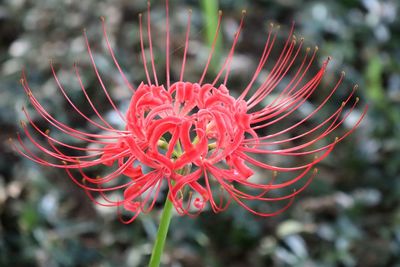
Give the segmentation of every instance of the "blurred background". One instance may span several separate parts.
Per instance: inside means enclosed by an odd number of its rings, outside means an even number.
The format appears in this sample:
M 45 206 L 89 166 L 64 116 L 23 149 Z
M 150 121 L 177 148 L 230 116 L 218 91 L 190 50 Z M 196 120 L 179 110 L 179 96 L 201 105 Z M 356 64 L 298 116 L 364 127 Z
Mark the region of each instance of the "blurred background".
M 346 76 L 337 97 L 345 96 L 356 82 L 360 87 L 357 93 L 362 100 L 355 116 L 359 115 L 367 102 L 370 107 L 367 117 L 357 131 L 339 145 L 329 158 L 319 164 L 320 172 L 309 188 L 300 194 L 291 208 L 283 214 L 272 218 L 255 217 L 234 204 L 226 212 L 216 215 L 208 210 L 196 219 L 177 216 L 173 218 L 164 259 L 165 266 L 244 266 L 324 266 L 400 267 L 400 2 L 396 0 L 280 0 L 270 1 L 222 0 L 205 4 L 200 1 L 171 0 L 171 22 L 174 36 L 172 57 L 181 55 L 185 32 L 187 9 L 193 9 L 192 52 L 186 71 L 188 79 L 198 77 L 199 69 L 205 62 L 209 36 L 218 8 L 224 11 L 223 33 L 217 52 L 225 56 L 243 9 L 247 9 L 245 28 L 232 68 L 233 74 L 229 86 L 232 91 L 239 92 L 257 65 L 257 58 L 263 47 L 270 21 L 281 25 L 280 45 L 292 22 L 296 22 L 295 36 L 306 38 L 305 46 L 319 46 L 318 59 L 319 65 L 328 55 L 333 57 L 323 84 L 327 87 L 345 71 Z M 7 141 L 19 130 L 19 121 L 24 118 L 21 107 L 27 104 L 27 99 L 19 82 L 21 71 L 25 67 L 31 87 L 52 115 L 74 127 L 87 128 L 84 120 L 68 112 L 68 106 L 52 78 L 48 59 L 55 61 L 58 74 L 71 96 L 82 110 L 90 110 L 82 99 L 72 66 L 78 60 L 85 81 L 98 107 L 111 121 L 114 113 L 100 104 L 104 99 L 89 63 L 82 32 L 86 27 L 103 78 L 109 85 L 111 94 L 121 108 L 128 104 L 130 95 L 105 49 L 99 16 L 105 16 L 109 35 L 116 54 L 130 81 L 137 84 L 145 78 L 139 52 L 138 14 L 146 9 L 146 0 L 65 0 L 0 0 L 0 266 L 7 267 L 146 266 L 157 226 L 158 208 L 127 226 L 119 222 L 116 210 L 96 207 L 79 188 L 74 185 L 63 171 L 39 166 L 21 157 L 11 149 Z M 162 57 L 157 54 L 164 47 L 164 1 L 153 1 L 153 29 L 155 37 L 157 64 L 164 64 Z M 48 126 L 36 115 L 33 119 L 43 128 Z

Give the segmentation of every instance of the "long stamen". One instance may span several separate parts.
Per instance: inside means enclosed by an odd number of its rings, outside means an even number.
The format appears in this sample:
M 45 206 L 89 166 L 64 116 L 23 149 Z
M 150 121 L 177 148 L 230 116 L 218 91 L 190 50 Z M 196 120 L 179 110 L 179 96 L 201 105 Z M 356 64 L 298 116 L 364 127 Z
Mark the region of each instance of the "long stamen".
M 139 33 L 140 37 L 141 53 L 144 69 L 148 84 L 150 85 L 152 84 L 149 73 L 147 67 L 147 61 L 145 53 L 143 36 L 142 15 L 140 12 L 139 17 Z
M 188 13 L 188 18 L 186 30 L 185 44 L 184 53 L 183 57 L 181 70 L 180 79 L 181 83 L 183 81 L 185 68 L 186 64 L 187 55 L 189 44 L 190 31 L 191 27 L 191 22 L 192 10 L 189 10 Z
M 287 60 L 289 55 L 290 55 L 292 50 L 295 43 L 292 39 L 292 37 L 294 29 L 294 25 L 293 25 L 286 41 L 277 60 L 277 61 L 269 74 L 266 79 L 253 95 L 246 103 L 250 103 L 256 98 L 264 91 L 265 87 L 265 85 L 269 83 L 271 78 L 271 76 L 275 75 L 277 70 L 282 66 L 285 61 L 285 59 Z M 267 57 L 263 59 L 266 61 Z M 264 65 L 267 62 L 263 62 Z
M 226 85 L 230 70 L 230 66 L 234 53 L 237 43 L 239 39 L 240 34 L 243 27 L 245 13 L 247 12 L 243 11 L 242 12 L 242 17 L 232 43 L 230 51 L 227 57 L 226 58 L 224 63 L 216 77 L 212 83 L 213 87 L 216 84 L 223 72 L 227 68 L 225 77 L 224 82 L 223 84 Z
M 76 106 L 68 96 L 65 91 L 56 73 L 52 62 L 50 62 L 50 65 L 53 75 L 54 78 L 58 87 L 67 101 L 76 112 L 80 115 L 87 121 L 93 125 L 103 130 L 107 131 L 116 132 L 121 132 L 110 127 L 105 127 L 97 123 L 89 118 L 79 110 Z
M 78 82 L 83 93 L 92 110 L 94 111 L 96 115 L 107 127 L 112 128 L 113 128 L 103 117 L 97 109 L 89 96 L 81 78 L 77 63 L 74 63 L 73 69 L 74 67 L 75 74 L 78 80 Z
M 169 0 L 166 0 L 166 74 L 167 86 L 167 90 L 169 90 L 170 86 L 170 45 L 170 32 L 169 19 L 170 21 L 169 14 Z
M 225 76 L 223 84 L 226 85 L 229 77 L 231 66 L 232 58 L 233 60 L 234 49 L 241 33 L 241 31 L 243 27 L 245 14 L 246 14 L 246 10 L 243 10 L 242 13 L 242 17 L 239 26 L 239 28 L 236 34 L 234 42 L 235 46 L 233 46 L 230 57 Z
M 91 60 L 92 66 L 98 80 L 105 94 L 107 99 L 120 118 L 122 119 L 122 121 L 126 122 L 126 119 L 119 109 L 118 109 L 113 101 L 110 96 L 108 92 L 100 75 L 92 53 L 88 38 L 87 37 L 85 29 L 83 32 L 85 41 L 87 48 L 90 60 Z
M 215 49 L 219 34 L 221 25 L 222 17 L 222 11 L 219 11 L 218 18 L 217 26 L 216 31 L 214 37 L 213 43 L 212 43 L 210 51 L 207 62 L 204 69 L 198 84 L 202 85 L 203 82 L 208 69 L 212 59 Z
M 111 56 L 114 63 L 117 68 L 127 87 L 133 92 L 135 91 L 135 90 L 131 84 L 126 77 L 126 76 L 119 64 L 117 60 L 114 52 L 109 41 L 109 40 L 106 28 L 105 19 L 102 15 L 101 18 L 103 33 L 103 35 L 106 41 L 107 48 Z
M 147 3 L 147 32 L 149 44 L 150 55 L 150 59 L 153 73 L 153 77 L 155 81 L 156 86 L 159 86 L 157 74 L 155 66 L 155 63 L 153 49 L 152 35 L 151 30 L 151 5 L 149 0 Z
M 259 63 L 255 72 L 251 80 L 247 86 L 239 97 L 238 100 L 243 100 L 246 96 L 250 90 L 261 72 L 262 69 L 266 63 L 272 49 L 276 40 L 277 34 L 277 30 L 275 33 L 272 38 L 272 42 L 271 37 L 273 30 L 274 25 L 272 24 L 271 23 L 270 28 L 267 40 L 265 43 L 264 49 L 259 61 Z M 270 40 L 271 41 L 271 45 L 270 42 Z

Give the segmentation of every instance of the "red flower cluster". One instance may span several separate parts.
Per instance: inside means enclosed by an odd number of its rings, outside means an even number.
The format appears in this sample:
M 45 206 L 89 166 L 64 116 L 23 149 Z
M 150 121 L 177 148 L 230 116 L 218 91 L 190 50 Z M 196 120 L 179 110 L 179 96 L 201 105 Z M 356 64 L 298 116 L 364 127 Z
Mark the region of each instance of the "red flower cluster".
M 277 37 L 277 28 L 271 26 L 257 67 L 252 78 L 239 97 L 233 98 L 227 87 L 231 64 L 243 25 L 244 12 L 228 55 L 212 83 L 204 82 L 213 55 L 221 24 L 222 13 L 220 12 L 214 42 L 199 82 L 185 82 L 184 75 L 189 44 L 191 12 L 189 12 L 185 44 L 179 81 L 171 84 L 170 73 L 170 48 L 169 11 L 167 2 L 166 15 L 166 86 L 159 84 L 154 59 L 151 29 L 150 8 L 147 17 L 147 36 L 150 54 L 150 72 L 147 63 L 145 48 L 142 15 L 139 16 L 141 48 L 147 83 L 143 82 L 136 88 L 128 81 L 114 54 L 107 36 L 104 19 L 102 21 L 105 40 L 111 57 L 127 86 L 133 93 L 127 114 L 122 114 L 110 96 L 98 71 L 88 39 L 84 33 L 88 52 L 95 73 L 107 100 L 126 125 L 124 130 L 115 129 L 97 110 L 86 90 L 77 66 L 75 72 L 84 96 L 97 118 L 92 119 L 83 113 L 68 96 L 51 65 L 56 83 L 73 111 L 80 115 L 90 124 L 98 129 L 101 133 L 91 133 L 72 128 L 50 115 L 33 94 L 24 75 L 21 81 L 33 107 L 54 129 L 77 140 L 82 146 L 72 145 L 55 138 L 50 132 L 41 130 L 24 108 L 28 123 L 36 132 L 47 140 L 48 145 L 43 145 L 31 133 L 26 124 L 22 123 L 23 130 L 30 142 L 48 156 L 43 158 L 34 153 L 18 135 L 19 145 L 14 146 L 21 154 L 42 165 L 64 169 L 72 180 L 87 192 L 88 196 L 98 204 L 106 206 L 121 206 L 134 214 L 128 223 L 134 220 L 139 213 L 151 211 L 164 184 L 168 186 L 170 198 L 179 214 L 196 215 L 205 209 L 208 203 L 214 212 L 224 211 L 232 200 L 253 213 L 263 216 L 276 215 L 289 207 L 294 197 L 308 185 L 316 173 L 315 165 L 329 155 L 337 143 L 350 134 L 357 126 L 365 115 L 366 109 L 351 129 L 334 139 L 331 134 L 346 120 L 357 104 L 358 98 L 354 97 L 355 87 L 335 111 L 328 114 L 323 121 L 304 131 L 304 124 L 313 122 L 314 118 L 331 98 L 341 83 L 344 75 L 342 74 L 323 101 L 314 109 L 295 123 L 277 131 L 265 134 L 277 125 L 287 123 L 286 117 L 296 113 L 317 90 L 325 73 L 329 57 L 315 74 L 310 74 L 317 50 L 306 49 L 302 54 L 303 40 L 297 40 L 293 35 L 293 27 L 273 67 L 263 80 L 260 74 L 264 69 Z M 274 211 L 266 204 L 267 211 L 257 211 L 249 204 L 253 201 L 274 202 L 286 200 L 284 206 Z M 283 167 L 262 161 L 258 155 L 281 156 L 292 165 Z M 91 177 L 88 171 L 94 167 L 108 165 L 111 172 L 103 177 Z M 254 167 L 272 171 L 269 178 L 253 179 Z M 276 182 L 278 172 L 292 177 L 280 183 Z M 267 97 L 269 103 L 261 107 Z M 288 192 L 285 188 L 297 188 Z M 66 150 L 75 152 L 70 155 Z

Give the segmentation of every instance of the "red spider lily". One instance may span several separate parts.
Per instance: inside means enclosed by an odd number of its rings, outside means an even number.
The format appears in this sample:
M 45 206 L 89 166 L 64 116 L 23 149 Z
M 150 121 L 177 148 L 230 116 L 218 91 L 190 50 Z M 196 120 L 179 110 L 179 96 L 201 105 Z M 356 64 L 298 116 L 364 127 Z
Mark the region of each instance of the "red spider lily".
M 141 53 L 146 80 L 136 88 L 128 80 L 118 62 L 108 39 L 104 18 L 102 22 L 104 37 L 110 56 L 128 88 L 133 92 L 127 113 L 123 115 L 107 91 L 96 64 L 87 36 L 84 31 L 87 49 L 95 74 L 107 100 L 126 126 L 124 130 L 115 129 L 98 111 L 88 95 L 77 65 L 73 66 L 83 94 L 97 119 L 91 119 L 80 110 L 69 97 L 60 81 L 52 64 L 51 68 L 56 84 L 74 112 L 81 116 L 92 126 L 98 129 L 100 133 L 85 132 L 66 125 L 49 114 L 34 95 L 24 74 L 21 83 L 38 114 L 56 130 L 76 140 L 74 145 L 63 142 L 38 126 L 24 107 L 27 122 L 21 124 L 27 139 L 47 157 L 40 157 L 31 150 L 18 134 L 19 145 L 14 145 L 18 152 L 35 162 L 47 166 L 64 169 L 73 182 L 85 190 L 93 201 L 104 206 L 121 206 L 134 214 L 126 223 L 133 221 L 139 213 L 151 211 L 164 185 L 168 185 L 170 199 L 179 214 L 196 215 L 205 209 L 208 203 L 214 212 L 224 211 L 233 200 L 251 212 L 263 216 L 273 216 L 287 209 L 296 195 L 305 189 L 317 172 L 315 165 L 327 157 L 337 144 L 351 133 L 358 126 L 365 114 L 366 108 L 352 128 L 336 137 L 336 131 L 350 115 L 359 100 L 354 96 L 356 85 L 346 99 L 320 122 L 315 124 L 317 115 L 336 92 L 343 79 L 344 74 L 335 82 L 327 95 L 315 109 L 294 123 L 278 131 L 275 126 L 286 125 L 290 116 L 298 115 L 300 110 L 319 88 L 330 58 L 326 59 L 318 71 L 313 72 L 311 67 L 315 59 L 317 50 L 303 49 L 303 40 L 297 40 L 293 35 L 293 26 L 274 65 L 265 78 L 262 74 L 277 40 L 278 27 L 271 26 L 257 67 L 248 84 L 237 98 L 231 96 L 227 85 L 235 50 L 244 24 L 244 12 L 228 54 L 215 78 L 209 84 L 205 81 L 221 27 L 222 15 L 220 11 L 214 40 L 202 74 L 198 81 L 187 82 L 184 77 L 190 38 L 191 16 L 189 11 L 181 69 L 178 81 L 172 82 L 170 72 L 170 45 L 169 12 L 167 0 L 166 11 L 166 85 L 160 84 L 157 75 L 153 51 L 150 11 L 148 4 L 147 22 L 143 22 L 143 16 L 139 15 Z M 258 205 L 267 209 L 260 211 L 251 206 L 253 201 L 266 203 L 283 201 L 285 205 L 277 210 L 271 210 L 271 205 Z M 107 175 L 91 177 L 92 168 L 106 165 L 110 171 Z M 254 167 L 271 171 L 270 177 L 253 179 Z M 280 166 L 268 160 L 262 160 L 264 154 L 270 159 L 282 158 L 286 164 Z M 145 38 L 147 38 L 150 57 L 149 66 L 145 50 Z M 278 174 L 291 177 L 282 182 L 276 182 Z M 38 141 L 40 136 L 47 141 L 46 145 Z M 315 125 L 307 130 L 303 130 L 308 123 Z M 28 123 L 36 133 L 35 137 L 28 128 Z M 268 104 L 261 106 L 267 97 Z

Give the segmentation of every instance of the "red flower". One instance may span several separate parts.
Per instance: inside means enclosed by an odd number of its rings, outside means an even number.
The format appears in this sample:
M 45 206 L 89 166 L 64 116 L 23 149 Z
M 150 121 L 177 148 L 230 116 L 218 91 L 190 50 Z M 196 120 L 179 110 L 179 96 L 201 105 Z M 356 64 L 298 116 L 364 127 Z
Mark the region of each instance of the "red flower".
M 351 129 L 336 138 L 332 137 L 354 109 L 358 101 L 354 96 L 356 86 L 343 102 L 321 122 L 304 131 L 306 124 L 314 123 L 314 118 L 332 97 L 343 80 L 343 73 L 323 101 L 313 110 L 291 125 L 287 125 L 289 116 L 297 114 L 319 87 L 330 59 L 326 60 L 318 71 L 311 75 L 311 67 L 318 49 L 302 52 L 303 40 L 297 40 L 293 35 L 293 27 L 273 67 L 265 78 L 260 78 L 277 39 L 277 28 L 271 26 L 257 67 L 250 81 L 237 98 L 231 95 L 227 85 L 233 56 L 243 25 L 243 16 L 228 55 L 214 80 L 207 84 L 205 80 L 220 29 L 222 15 L 220 11 L 214 42 L 204 69 L 199 81 L 186 82 L 184 75 L 189 42 L 191 13 L 189 12 L 182 66 L 178 81 L 171 83 L 170 66 L 170 40 L 168 7 L 167 3 L 166 22 L 166 85 L 160 84 L 156 74 L 149 11 L 147 18 L 147 33 L 151 63 L 148 67 L 145 49 L 142 15 L 139 16 L 142 56 L 147 82 L 143 82 L 136 88 L 129 82 L 118 62 L 108 40 L 104 20 L 102 20 L 105 40 L 111 57 L 132 95 L 128 111 L 125 115 L 120 112 L 107 91 L 97 68 L 87 37 L 84 32 L 88 53 L 95 73 L 108 101 L 127 126 L 122 130 L 115 129 L 98 111 L 88 95 L 76 64 L 75 71 L 84 96 L 97 118 L 93 120 L 83 113 L 71 100 L 62 86 L 52 65 L 51 69 L 58 87 L 73 110 L 102 133 L 91 133 L 75 129 L 59 121 L 49 114 L 33 94 L 24 75 L 21 81 L 33 107 L 54 129 L 76 140 L 80 145 L 66 143 L 39 128 L 24 108 L 28 122 L 35 132 L 47 140 L 47 145 L 42 145 L 23 122 L 22 127 L 29 141 L 45 154 L 46 158 L 38 157 L 18 135 L 20 146 L 14 146 L 21 154 L 42 165 L 64 169 L 72 180 L 87 192 L 88 196 L 98 204 L 106 206 L 122 206 L 133 213 L 132 222 L 140 212 L 146 212 L 152 209 L 164 184 L 169 188 L 169 197 L 179 213 L 191 215 L 200 213 L 208 204 L 215 213 L 226 209 L 232 199 L 252 213 L 263 216 L 275 215 L 287 209 L 296 195 L 306 188 L 316 173 L 315 165 L 328 156 L 338 142 L 350 134 L 357 126 L 365 115 L 366 109 Z M 250 205 L 251 201 L 270 202 L 284 201 L 285 205 L 276 211 L 270 210 L 270 205 L 265 206 L 266 211 L 257 211 Z M 103 177 L 93 177 L 88 174 L 91 167 L 107 165 L 111 171 Z M 254 178 L 255 167 L 271 171 L 270 177 Z M 287 166 L 277 166 L 276 156 L 283 158 Z M 286 178 L 284 182 L 276 182 L 278 173 Z M 270 155 L 269 159 L 263 161 L 261 155 Z

